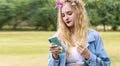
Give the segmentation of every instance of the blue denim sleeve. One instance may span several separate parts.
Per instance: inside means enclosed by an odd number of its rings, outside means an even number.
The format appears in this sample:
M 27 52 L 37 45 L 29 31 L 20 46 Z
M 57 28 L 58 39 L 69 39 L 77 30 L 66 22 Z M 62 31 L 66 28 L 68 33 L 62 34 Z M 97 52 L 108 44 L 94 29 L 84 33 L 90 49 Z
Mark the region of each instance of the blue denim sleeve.
M 48 66 L 65 66 L 66 62 L 66 53 L 59 54 L 59 59 L 57 60 L 54 59 L 52 55 L 52 53 L 50 53 L 49 56 L 48 62 Z
M 52 55 L 52 53 L 50 53 L 48 59 L 48 66 L 58 66 L 59 64 L 59 59 L 57 60 L 54 59 Z
M 90 54 L 90 58 L 87 60 L 84 61 L 88 64 L 86 65 L 93 66 L 110 66 L 110 60 L 105 50 L 104 49 L 102 40 L 100 36 L 97 32 L 92 33 L 94 34 L 95 42 L 94 41 L 95 49 L 95 53 L 94 55 L 91 51 Z

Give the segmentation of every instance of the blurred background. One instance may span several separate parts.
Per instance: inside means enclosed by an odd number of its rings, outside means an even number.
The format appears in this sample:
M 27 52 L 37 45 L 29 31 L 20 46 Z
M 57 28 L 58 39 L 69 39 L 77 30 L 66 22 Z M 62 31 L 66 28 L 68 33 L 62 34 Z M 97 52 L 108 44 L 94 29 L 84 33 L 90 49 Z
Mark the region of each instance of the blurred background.
M 55 1 L 53 0 L 0 0 L 0 66 L 47 66 L 48 60 L 49 47 L 49 43 L 47 39 L 52 36 L 55 32 L 56 31 L 57 17 L 57 9 L 55 9 Z M 103 40 L 104 46 L 111 60 L 111 66 L 119 66 L 120 64 L 120 52 L 119 54 L 120 46 L 120 4 L 120 0 L 83 0 L 85 4 L 85 5 L 89 18 L 91 24 L 93 29 L 98 30 Z

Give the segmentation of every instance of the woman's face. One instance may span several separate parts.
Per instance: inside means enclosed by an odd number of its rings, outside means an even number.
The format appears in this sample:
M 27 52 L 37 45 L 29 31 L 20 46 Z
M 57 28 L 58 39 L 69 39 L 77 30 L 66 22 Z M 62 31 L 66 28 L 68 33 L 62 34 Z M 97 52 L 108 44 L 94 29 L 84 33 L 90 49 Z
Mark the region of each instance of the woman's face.
M 75 14 L 70 6 L 70 4 L 69 3 L 65 3 L 63 7 L 62 8 L 62 17 L 65 24 L 69 27 L 74 27 L 74 16 Z

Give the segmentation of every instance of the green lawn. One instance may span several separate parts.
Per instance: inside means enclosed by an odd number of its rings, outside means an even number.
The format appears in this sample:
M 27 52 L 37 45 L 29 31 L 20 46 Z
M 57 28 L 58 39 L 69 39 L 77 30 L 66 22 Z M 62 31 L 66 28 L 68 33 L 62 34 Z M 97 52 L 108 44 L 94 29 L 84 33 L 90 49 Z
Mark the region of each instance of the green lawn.
M 12 32 L 0 32 L 0 66 L 47 66 L 47 61 L 49 49 L 49 43 L 47 39 L 49 37 L 53 35 L 55 33 L 53 32 L 49 32 L 33 31 L 24 31 L 22 32 L 16 31 Z M 119 49 L 120 45 L 120 33 L 118 32 L 101 32 L 100 35 L 102 36 L 104 44 L 104 46 L 107 52 L 110 57 L 112 63 L 111 66 L 118 66 L 120 65 L 119 61 L 120 63 L 120 52 L 119 54 L 120 47 Z

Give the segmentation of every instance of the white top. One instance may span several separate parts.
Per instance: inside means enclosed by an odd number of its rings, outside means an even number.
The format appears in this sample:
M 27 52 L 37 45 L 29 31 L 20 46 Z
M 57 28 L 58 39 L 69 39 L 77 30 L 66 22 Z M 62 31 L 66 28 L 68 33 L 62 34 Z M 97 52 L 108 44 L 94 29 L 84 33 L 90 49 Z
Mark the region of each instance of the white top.
M 80 64 L 83 63 L 81 64 L 85 63 L 83 61 L 83 57 L 78 53 L 77 48 L 78 47 L 72 47 L 71 51 L 71 55 L 70 56 L 67 60 L 67 66 L 69 66 L 69 64 L 74 64 L 72 63 L 76 64 Z

